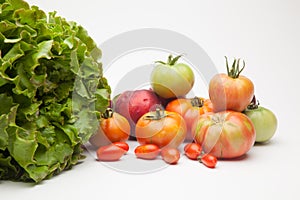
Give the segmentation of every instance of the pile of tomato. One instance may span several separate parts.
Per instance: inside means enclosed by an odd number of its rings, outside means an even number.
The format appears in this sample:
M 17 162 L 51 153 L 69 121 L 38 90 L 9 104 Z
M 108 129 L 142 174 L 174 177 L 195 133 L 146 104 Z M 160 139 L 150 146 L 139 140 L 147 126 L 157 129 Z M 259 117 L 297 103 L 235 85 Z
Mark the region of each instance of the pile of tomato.
M 195 78 L 193 71 L 187 64 L 178 62 L 181 56 L 174 57 L 170 55 L 167 62 L 157 61 L 150 77 L 152 91 L 160 98 L 164 98 L 166 105 L 157 105 L 154 110 L 150 110 L 138 117 L 134 124 L 134 132 L 135 138 L 140 145 L 133 150 L 137 158 L 150 160 L 155 159 L 159 156 L 167 163 L 172 164 L 176 164 L 180 158 L 181 153 L 178 148 L 183 142 L 187 143 L 184 147 L 184 154 L 190 159 L 199 161 L 208 167 L 212 168 L 216 167 L 217 159 L 232 159 L 242 156 L 248 152 L 256 142 L 265 143 L 271 139 L 276 131 L 277 125 L 277 121 L 276 117 L 272 111 L 259 105 L 254 94 L 254 85 L 252 81 L 241 73 L 245 67 L 245 62 L 238 59 L 234 59 L 233 64 L 229 67 L 228 60 L 225 56 L 226 62 L 227 74 L 223 73 L 217 74 L 210 80 L 209 87 L 209 97 L 205 98 L 203 97 L 185 98 L 194 86 Z M 92 136 L 90 140 L 91 144 L 98 148 L 97 153 L 98 160 L 103 161 L 117 161 L 130 149 L 126 142 L 129 138 L 132 127 L 129 123 L 129 118 L 109 109 L 102 115 L 98 132 Z

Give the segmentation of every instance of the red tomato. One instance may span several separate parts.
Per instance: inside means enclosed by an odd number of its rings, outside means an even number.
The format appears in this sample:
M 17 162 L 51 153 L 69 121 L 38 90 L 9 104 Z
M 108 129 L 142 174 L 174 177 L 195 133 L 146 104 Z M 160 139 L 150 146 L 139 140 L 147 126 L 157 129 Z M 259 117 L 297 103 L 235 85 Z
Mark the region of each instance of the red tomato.
M 125 142 L 114 142 L 113 144 L 121 148 L 125 151 L 128 152 L 129 148 L 129 145 Z
M 128 140 L 130 133 L 130 127 L 129 123 L 126 118 L 119 114 L 115 112 L 113 113 L 111 109 L 108 109 L 102 116 L 100 120 L 100 125 L 98 130 L 97 133 L 92 136 L 89 140 L 92 145 L 98 148 L 98 147 L 103 146 L 110 144 L 114 142 L 123 142 L 127 140 Z
M 177 164 L 178 160 L 179 162 L 180 157 L 180 153 L 178 149 L 174 148 L 166 147 L 168 148 L 163 148 L 161 152 L 161 155 L 164 161 L 169 164 Z
M 126 152 L 125 150 L 113 144 L 109 144 L 111 145 L 103 146 L 99 148 L 98 149 L 96 153 L 97 153 L 97 157 L 99 161 L 116 161 L 120 159 Z
M 199 156 L 200 156 L 202 152 L 202 148 L 200 144 L 194 143 L 189 143 L 185 145 L 184 150 L 185 154 L 188 158 L 193 160 L 197 160 Z
M 215 168 L 215 167 L 217 163 L 217 158 L 214 156 L 209 154 L 205 154 L 201 156 L 200 161 L 202 163 L 206 166 L 210 168 Z
M 137 141 L 141 144 L 155 144 L 160 148 L 168 146 L 176 148 L 183 142 L 186 136 L 186 125 L 184 120 L 178 113 L 165 111 L 157 109 L 159 110 L 147 113 L 141 117 L 138 121 L 136 125 L 136 135 Z
M 154 159 L 159 155 L 160 151 L 159 147 L 157 145 L 153 144 L 146 144 L 138 146 L 137 146 L 134 151 L 136 156 L 137 157 L 143 159 L 147 159 L 149 160 Z
M 250 150 L 254 143 L 256 135 L 254 126 L 250 119 L 244 114 L 239 112 L 228 111 L 218 113 L 202 115 L 194 125 L 193 129 L 195 136 L 195 142 L 201 145 L 204 152 L 209 153 L 218 158 L 233 158 L 241 156 Z
M 186 123 L 187 129 L 186 141 L 191 141 L 193 140 L 191 132 L 191 129 L 194 122 L 199 116 L 205 113 L 211 112 L 213 111 L 213 107 L 211 101 L 207 99 L 196 97 L 195 98 L 189 99 L 182 98 L 173 100 L 174 101 L 169 102 L 167 106 L 166 105 L 166 110 L 171 112 L 175 112 L 181 115 L 184 119 Z
M 227 59 L 226 57 L 227 71 L 228 74 L 218 74 L 214 76 L 211 80 L 209 84 L 209 95 L 214 107 L 215 112 L 230 110 L 241 112 L 241 111 L 245 110 L 250 103 L 254 95 L 254 86 L 251 80 L 244 76 L 240 75 L 245 65 L 240 70 L 239 65 L 239 60 L 234 60 L 234 62 L 231 69 L 229 69 Z

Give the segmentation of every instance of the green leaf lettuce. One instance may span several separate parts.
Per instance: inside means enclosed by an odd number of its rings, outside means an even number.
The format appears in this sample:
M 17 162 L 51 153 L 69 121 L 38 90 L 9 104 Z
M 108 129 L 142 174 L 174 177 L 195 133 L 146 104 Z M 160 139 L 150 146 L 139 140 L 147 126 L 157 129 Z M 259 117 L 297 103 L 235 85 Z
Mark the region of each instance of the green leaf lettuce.
M 69 22 L 53 13 L 46 14 L 36 6 L 30 6 L 22 0 L 0 0 L 0 180 L 29 181 L 39 182 L 72 167 L 83 158 L 82 146 L 97 129 L 100 113 L 106 109 L 109 103 L 110 88 L 106 80 L 103 76 L 102 67 L 100 62 L 101 52 L 85 29 L 74 22 Z

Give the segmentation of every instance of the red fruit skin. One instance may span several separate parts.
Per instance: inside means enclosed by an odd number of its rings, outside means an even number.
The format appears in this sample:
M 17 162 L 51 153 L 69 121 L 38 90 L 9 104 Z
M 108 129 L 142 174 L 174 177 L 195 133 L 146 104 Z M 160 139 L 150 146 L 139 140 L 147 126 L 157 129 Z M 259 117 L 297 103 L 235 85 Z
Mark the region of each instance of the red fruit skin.
M 167 147 L 168 148 L 163 148 L 161 151 L 161 155 L 163 160 L 167 163 L 173 165 L 177 164 L 180 158 L 180 153 L 178 149 L 177 148 L 173 148 Z
M 205 154 L 201 156 L 201 161 L 200 159 L 201 163 L 202 163 L 209 168 L 215 168 L 215 167 L 217 163 L 217 159 L 216 157 L 209 154 Z
M 152 160 L 156 158 L 160 153 L 160 149 L 157 145 L 153 144 L 145 144 L 143 145 L 137 146 L 134 151 L 135 154 L 137 158 L 145 159 L 148 160 Z
M 197 160 L 199 156 L 200 156 L 202 152 L 202 148 L 200 144 L 194 143 L 189 143 L 185 145 L 184 150 L 185 154 L 189 159 L 193 160 Z
M 157 106 L 161 105 L 161 102 L 157 95 L 151 90 L 143 89 L 139 90 L 131 91 L 126 91 L 124 92 L 116 99 L 114 107 L 114 111 L 120 114 L 126 118 L 129 122 L 131 127 L 131 136 L 135 137 L 135 125 L 139 118 L 146 113 L 150 111 L 154 111 Z
M 97 159 L 100 161 L 116 161 L 120 159 L 126 152 L 125 150 L 121 148 L 116 145 L 112 144 L 109 145 L 100 147 L 96 152 L 97 156 Z
M 120 148 L 121 148 L 126 152 L 130 151 L 129 150 L 129 145 L 125 142 L 113 142 L 115 143 L 111 143 L 113 144 Z

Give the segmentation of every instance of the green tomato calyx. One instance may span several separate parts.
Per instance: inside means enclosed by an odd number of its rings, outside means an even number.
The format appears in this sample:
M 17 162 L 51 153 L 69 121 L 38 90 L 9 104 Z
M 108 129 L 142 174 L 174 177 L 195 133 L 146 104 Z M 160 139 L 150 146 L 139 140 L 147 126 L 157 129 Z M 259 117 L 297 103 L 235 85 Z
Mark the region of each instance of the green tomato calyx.
M 229 68 L 228 61 L 227 57 L 225 55 L 226 63 L 227 73 L 229 77 L 234 78 L 238 78 L 241 73 L 245 67 L 245 62 L 243 59 L 243 66 L 240 70 L 240 58 L 238 59 L 234 59 L 234 61 L 231 68 Z
M 166 62 L 161 61 L 157 61 L 154 63 L 159 63 L 160 64 L 172 66 L 176 64 L 180 57 L 182 57 L 182 55 L 179 55 L 173 58 L 173 56 L 171 53 L 168 57 L 168 61 Z
M 204 103 L 203 99 L 197 97 L 193 97 L 195 98 L 191 99 L 191 103 L 193 107 L 199 107 L 199 108 L 203 107 Z
M 145 119 L 154 120 L 159 120 L 168 116 L 164 110 L 158 107 L 157 107 L 155 111 L 150 113 L 150 114 L 145 116 Z
M 113 117 L 113 110 L 111 108 L 107 108 L 106 111 L 101 114 L 101 118 L 107 119 Z
M 247 109 L 252 110 L 258 109 L 259 105 L 260 105 L 258 100 L 256 99 L 255 95 L 254 95 L 252 100 L 248 106 L 247 105 Z

